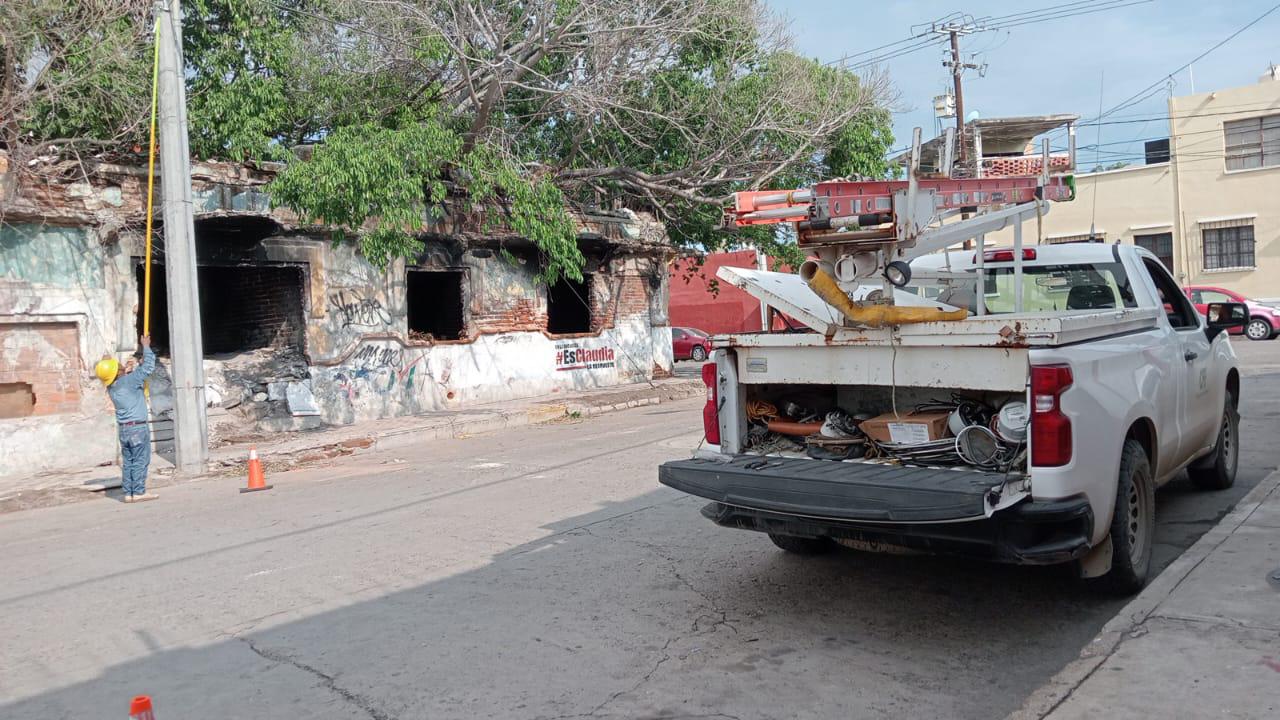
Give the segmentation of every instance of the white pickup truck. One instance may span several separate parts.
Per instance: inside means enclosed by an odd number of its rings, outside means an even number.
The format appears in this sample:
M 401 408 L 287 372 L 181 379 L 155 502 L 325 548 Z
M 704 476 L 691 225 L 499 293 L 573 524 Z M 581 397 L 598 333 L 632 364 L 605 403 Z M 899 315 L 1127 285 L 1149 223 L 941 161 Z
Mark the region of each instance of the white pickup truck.
M 1241 391 L 1236 359 L 1225 330 L 1245 323 L 1245 306 L 1223 302 L 1201 317 L 1154 254 L 1133 246 L 1084 243 L 1025 248 L 1017 273 L 1012 250 L 987 250 L 979 263 L 973 251 L 950 253 L 950 273 L 982 273 L 981 313 L 974 292 L 954 289 L 940 301 L 971 310 L 966 320 L 862 330 L 848 326 L 793 275 L 734 269 L 729 280 L 810 326 L 800 331 L 727 335 L 713 338 L 713 356 L 702 372 L 710 395 L 704 413 L 705 442 L 691 459 L 668 462 L 659 469 L 662 484 L 712 501 L 701 514 L 722 526 L 765 532 L 783 550 L 805 554 L 827 551 L 837 543 L 857 548 L 956 553 L 1021 564 L 1077 563 L 1080 574 L 1115 592 L 1135 592 L 1147 579 L 1154 531 L 1154 490 L 1186 470 L 1199 487 L 1219 490 L 1233 484 L 1239 451 L 1237 404 Z M 806 451 L 804 437 L 765 443 L 784 408 L 811 408 L 819 416 L 837 409 L 855 420 L 889 412 L 908 420 L 912 409 L 950 403 L 995 409 L 1020 402 L 1024 425 L 1004 434 L 1002 462 L 963 462 L 977 451 L 951 452 L 944 440 L 918 447 L 942 448 L 942 456 L 912 457 L 909 443 L 865 441 L 850 458 Z

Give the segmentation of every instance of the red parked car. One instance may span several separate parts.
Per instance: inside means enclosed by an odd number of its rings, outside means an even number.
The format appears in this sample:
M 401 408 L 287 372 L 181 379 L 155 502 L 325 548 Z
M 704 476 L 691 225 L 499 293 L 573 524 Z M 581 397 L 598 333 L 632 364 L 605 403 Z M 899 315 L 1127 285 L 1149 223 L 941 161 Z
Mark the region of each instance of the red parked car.
M 1207 303 L 1224 302 L 1244 303 L 1248 306 L 1250 318 L 1244 330 L 1231 330 L 1232 335 L 1242 333 L 1252 340 L 1265 340 L 1274 338 L 1280 331 L 1280 308 L 1258 302 L 1247 298 L 1236 292 L 1222 288 L 1207 286 L 1188 286 L 1184 291 L 1201 314 L 1205 314 Z
M 712 349 L 709 336 L 701 330 L 684 327 L 672 327 L 673 353 L 675 360 L 691 359 L 700 362 L 706 359 Z

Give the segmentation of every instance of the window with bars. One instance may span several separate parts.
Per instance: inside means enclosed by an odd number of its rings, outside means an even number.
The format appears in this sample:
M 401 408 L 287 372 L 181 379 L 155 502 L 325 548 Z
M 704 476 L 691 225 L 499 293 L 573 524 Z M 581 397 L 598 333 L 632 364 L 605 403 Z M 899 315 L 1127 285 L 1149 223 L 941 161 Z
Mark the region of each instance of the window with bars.
M 1224 123 L 1226 170 L 1242 170 L 1280 165 L 1280 114 Z
M 1202 228 L 1204 266 L 1205 270 L 1236 268 L 1251 268 L 1255 266 L 1254 251 L 1254 229 L 1252 225 L 1242 225 L 1232 227 Z
M 1169 271 L 1173 273 L 1173 241 L 1171 232 L 1159 233 L 1137 235 L 1133 236 L 1136 245 L 1145 249 L 1156 255 Z

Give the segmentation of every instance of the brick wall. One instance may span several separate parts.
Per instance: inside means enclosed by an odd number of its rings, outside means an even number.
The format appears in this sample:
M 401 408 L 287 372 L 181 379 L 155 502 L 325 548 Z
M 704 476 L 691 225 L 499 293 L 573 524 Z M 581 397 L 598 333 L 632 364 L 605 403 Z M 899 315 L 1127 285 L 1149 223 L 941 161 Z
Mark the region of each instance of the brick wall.
M 614 326 L 620 319 L 649 314 L 649 301 L 651 290 L 648 277 L 636 274 L 623 275 L 598 275 L 596 283 L 608 283 L 608 291 L 595 290 L 592 294 L 592 330 L 596 331 Z
M 983 159 L 983 173 L 985 177 L 1005 177 L 1030 176 L 1040 174 L 1042 163 L 1042 156 L 1024 156 L 1020 157 L 996 157 Z M 1052 172 L 1064 172 L 1070 168 L 1070 157 L 1063 155 L 1050 155 L 1050 168 Z
M 28 385 L 34 398 L 29 414 L 38 416 L 79 411 L 81 397 L 80 385 L 83 369 L 79 349 L 78 329 L 75 323 L 0 323 L 0 385 Z M 8 417 L 25 415 L 24 402 L 11 402 L 4 405 L 12 414 Z
M 204 349 L 207 354 L 234 352 L 264 347 L 302 347 L 305 330 L 303 307 L 303 277 L 300 269 L 292 267 L 200 267 L 199 272 Z
M 594 332 L 613 327 L 623 318 L 648 315 L 651 290 L 648 276 L 637 274 L 611 274 L 601 273 L 589 273 L 589 300 L 591 307 L 590 331 Z M 544 331 L 548 329 L 547 305 L 527 297 L 515 299 L 500 296 L 496 298 L 482 297 L 472 303 L 469 317 L 476 334 L 521 331 Z M 546 298 L 547 287 L 539 285 L 538 290 Z
M 500 307 L 486 307 L 478 312 L 473 310 L 471 317 L 472 323 L 479 334 L 518 331 L 538 331 L 546 328 L 547 318 L 545 311 L 539 312 L 537 305 L 532 298 L 521 298 L 508 305 Z

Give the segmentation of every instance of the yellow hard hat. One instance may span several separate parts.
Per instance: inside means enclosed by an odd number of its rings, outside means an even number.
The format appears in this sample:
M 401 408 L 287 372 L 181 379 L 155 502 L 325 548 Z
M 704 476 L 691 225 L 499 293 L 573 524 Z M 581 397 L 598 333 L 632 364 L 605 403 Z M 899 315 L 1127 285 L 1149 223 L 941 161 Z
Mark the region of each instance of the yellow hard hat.
M 109 386 L 115 380 L 119 370 L 119 364 L 116 359 L 109 357 L 105 357 L 95 364 L 95 374 L 105 385 Z

